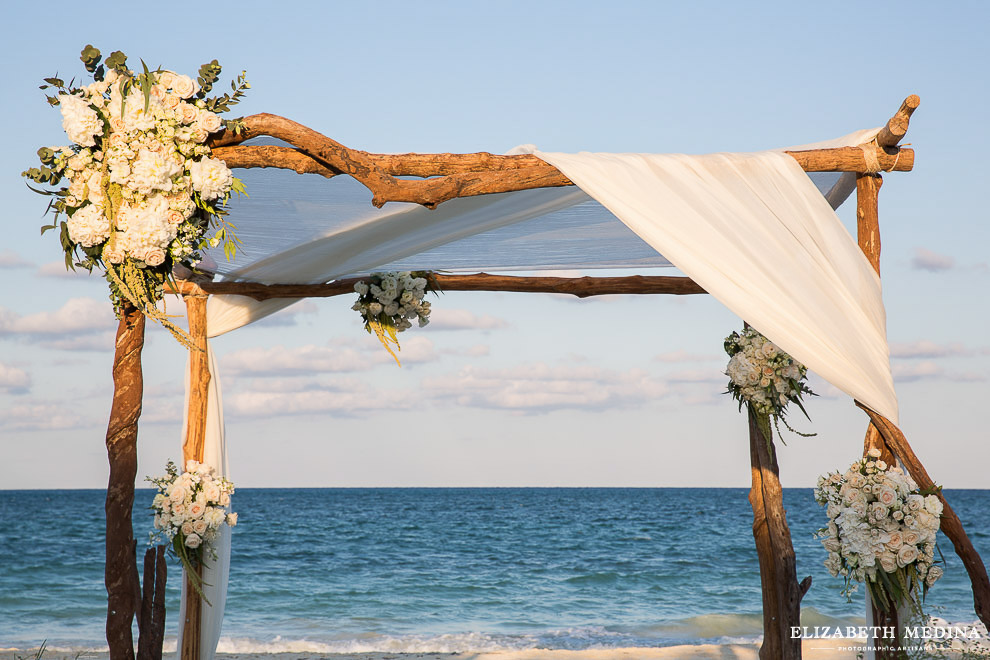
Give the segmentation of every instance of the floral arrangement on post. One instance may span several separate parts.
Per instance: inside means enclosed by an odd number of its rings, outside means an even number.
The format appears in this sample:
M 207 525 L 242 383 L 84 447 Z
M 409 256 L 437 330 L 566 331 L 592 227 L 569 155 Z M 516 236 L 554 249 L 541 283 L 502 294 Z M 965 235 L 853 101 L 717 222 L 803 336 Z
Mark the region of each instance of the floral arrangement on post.
M 913 479 L 899 468 L 880 459 L 881 451 L 869 449 L 868 455 L 852 464 L 844 474 L 833 472 L 819 477 L 815 493 L 818 503 L 827 507 L 828 525 L 817 533 L 828 553 L 825 565 L 833 576 L 843 576 L 845 580 L 843 594 L 848 596 L 856 590 L 857 584 L 865 581 L 875 604 L 886 609 L 911 604 L 913 609 L 921 611 L 917 596 L 920 587 L 922 601 L 928 590 L 944 573 L 935 561 L 936 537 L 944 504 L 935 493 L 922 493 Z
M 224 210 L 232 191 L 244 193 L 243 186 L 221 160 L 210 158 L 209 136 L 226 128 L 238 133 L 244 128 L 240 120 L 222 120 L 218 115 L 240 101 L 249 85 L 243 72 L 231 85 L 232 93 L 207 98 L 222 69 L 216 60 L 202 66 L 197 79 L 162 69 L 149 70 L 143 61 L 141 74 L 128 69 L 126 56 L 117 50 L 104 61 L 99 50 L 87 44 L 80 57 L 94 82 L 79 86 L 56 77 L 46 78 L 41 88 L 57 90 L 46 99 L 62 111 L 62 125 L 73 145 L 42 148 L 37 152 L 42 165 L 21 173 L 35 182 L 58 188 L 34 191 L 52 197 L 47 210 L 55 212 L 53 223 L 42 227 L 42 233 L 58 228 L 67 268 L 104 269 L 117 315 L 127 303 L 162 323 L 184 343 L 189 339 L 156 308 L 175 263 L 195 267 L 201 258 L 200 250 L 223 243 L 228 259 L 235 255 L 238 242 Z
M 218 559 L 213 544 L 217 539 L 221 525 L 236 526 L 238 514 L 228 512 L 230 497 L 234 492 L 234 485 L 224 478 L 217 476 L 214 469 L 191 459 L 186 465 L 186 471 L 180 474 L 172 460 L 166 464 L 166 476 L 145 479 L 156 486 L 158 492 L 155 496 L 151 508 L 154 513 L 154 526 L 156 531 L 151 533 L 150 541 L 165 540 L 170 546 L 170 552 L 181 561 L 194 588 L 203 597 L 201 577 L 195 569 L 204 563 L 204 552 L 209 552 L 211 560 Z
M 427 291 L 438 292 L 433 274 L 427 271 L 403 272 L 371 273 L 367 281 L 356 282 L 354 289 L 359 296 L 352 309 L 360 313 L 364 321 L 364 327 L 369 333 L 373 332 L 392 357 L 402 366 L 391 345 L 400 350 L 397 334 L 412 327 L 411 319 L 418 319 L 418 326 L 428 325 L 431 303 L 423 300 Z
M 806 394 L 815 395 L 805 383 L 807 369 L 753 328 L 746 325 L 742 333 L 734 332 L 724 340 L 724 349 L 730 357 L 725 373 L 730 378 L 727 391 L 739 402 L 740 411 L 744 403 L 755 416 L 761 431 L 767 441 L 768 451 L 772 452 L 771 417 L 780 436 L 779 424 L 780 420 L 793 433 L 807 438 L 816 434 L 801 433 L 790 427 L 785 418 L 787 403 L 794 402 L 808 418 L 800 397 Z

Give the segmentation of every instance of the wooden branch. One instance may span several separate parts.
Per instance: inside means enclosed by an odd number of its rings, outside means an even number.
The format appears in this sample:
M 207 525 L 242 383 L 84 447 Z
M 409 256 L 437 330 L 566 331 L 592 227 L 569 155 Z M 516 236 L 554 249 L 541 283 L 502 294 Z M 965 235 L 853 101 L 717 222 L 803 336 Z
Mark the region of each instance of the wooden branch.
M 286 147 L 267 145 L 251 146 L 243 145 L 236 147 L 218 147 L 213 150 L 213 156 L 225 161 L 236 162 L 236 167 L 245 168 L 265 168 L 272 167 L 292 170 L 299 174 L 315 173 L 328 178 L 341 174 L 339 170 L 327 166 L 298 150 Z
M 800 601 L 811 584 L 811 577 L 806 578 L 799 584 L 796 577 L 796 559 L 784 509 L 778 464 L 757 422 L 755 414 L 749 411 L 749 425 L 752 483 L 749 499 L 754 514 L 753 531 L 758 556 L 762 590 L 764 637 L 759 654 L 761 660 L 801 660 L 802 641 L 790 634 L 792 626 L 800 626 Z
M 882 178 L 878 175 L 871 175 L 865 174 L 857 176 L 857 232 L 858 244 L 878 275 L 880 274 L 880 257 L 881 247 L 878 206 L 878 196 L 882 183 Z
M 183 449 L 183 471 L 186 463 L 191 460 L 202 462 L 204 455 L 209 386 L 211 378 L 208 360 L 206 314 L 207 296 L 199 293 L 194 293 L 185 296 L 190 335 L 198 350 L 190 350 L 190 380 L 187 419 Z M 202 630 L 202 606 L 201 597 L 191 583 L 192 577 L 186 574 L 185 604 L 186 608 L 180 656 L 181 660 L 199 660 Z M 201 577 L 202 567 L 195 567 L 197 571 Z
M 557 169 L 533 155 L 498 156 L 485 152 L 470 154 L 374 154 L 349 148 L 307 127 L 285 118 L 265 113 L 244 118 L 245 129 L 239 136 L 223 132 L 209 140 L 215 155 L 232 168 L 275 167 L 330 176 L 337 173 L 348 174 L 372 191 L 374 205 L 378 208 L 391 201 L 418 203 L 430 208 L 454 198 L 538 188 L 567 186 L 574 184 Z M 865 154 L 860 147 L 788 152 L 808 172 L 834 171 L 868 172 Z M 913 168 L 914 152 L 906 149 L 890 154 L 875 146 L 881 169 L 907 172 Z M 249 138 L 268 136 L 288 142 L 296 148 L 244 146 L 240 144 Z M 396 179 L 398 176 L 434 177 L 421 180 Z
M 503 276 L 481 273 L 465 275 L 434 275 L 435 279 L 441 291 L 498 291 L 569 294 L 581 298 L 600 295 L 629 295 L 661 294 L 680 295 L 703 294 L 707 292 L 689 278 L 666 276 L 584 277 L 576 278 Z M 325 284 L 300 285 L 294 284 L 267 285 L 248 282 L 191 282 L 178 279 L 176 289 L 166 284 L 166 293 L 183 294 L 243 295 L 260 301 L 275 298 L 331 297 L 353 293 L 355 284 L 363 278 L 348 278 Z
M 909 126 L 910 117 L 920 104 L 920 98 L 916 95 L 911 95 L 905 99 L 897 112 L 894 116 L 890 118 L 886 124 L 877 135 L 877 144 L 881 147 L 895 147 L 905 135 Z
M 938 490 L 936 492 L 944 507 L 941 519 L 941 530 L 950 540 L 970 576 L 973 590 L 975 611 L 982 622 L 990 629 L 990 582 L 986 567 L 965 531 L 960 520 L 945 498 L 945 494 Z M 865 411 L 888 445 L 921 489 L 935 489 L 936 485 L 927 472 L 900 429 L 885 417 L 875 412 L 857 401 L 856 405 Z
M 134 485 L 137 472 L 137 427 L 142 408 L 143 378 L 141 359 L 145 330 L 145 315 L 128 304 L 122 312 L 116 335 L 113 375 L 114 391 L 106 438 L 106 442 L 110 471 L 105 505 L 106 523 L 106 548 L 105 581 L 108 598 L 106 632 L 111 660 L 134 660 L 132 624 L 141 600 L 140 584 L 136 560 L 136 542 L 133 537 L 132 514 L 134 499 Z
M 185 576 L 185 619 L 182 623 L 183 627 L 182 646 L 179 652 L 179 660 L 200 660 L 200 656 L 202 617 L 202 599 L 192 585 L 190 575 Z M 202 563 L 191 569 L 201 578 L 202 576 Z
M 167 571 L 165 556 L 166 545 L 159 545 L 147 549 L 144 560 L 143 593 L 139 622 L 139 638 L 137 660 L 162 660 L 162 650 L 165 626 L 165 594 Z

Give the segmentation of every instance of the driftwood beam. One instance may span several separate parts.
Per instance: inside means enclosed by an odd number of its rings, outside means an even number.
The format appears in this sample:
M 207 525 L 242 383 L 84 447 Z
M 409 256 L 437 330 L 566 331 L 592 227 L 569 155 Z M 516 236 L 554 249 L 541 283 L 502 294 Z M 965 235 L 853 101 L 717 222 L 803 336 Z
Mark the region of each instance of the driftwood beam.
M 234 147 L 220 147 L 213 149 L 213 156 L 223 161 L 237 164 L 230 166 L 248 169 L 257 168 L 275 168 L 292 170 L 299 174 L 318 174 L 327 178 L 341 174 L 341 171 L 321 163 L 310 156 L 296 149 L 271 145 L 243 145 Z
M 567 294 L 582 298 L 591 296 L 631 294 L 635 295 L 658 294 L 681 295 L 703 294 L 707 292 L 689 278 L 666 276 L 588 277 L 573 278 L 555 277 L 528 277 L 493 275 L 482 273 L 465 275 L 433 275 L 441 291 L 496 291 Z M 275 298 L 331 297 L 353 293 L 355 284 L 363 278 L 348 278 L 324 284 L 284 284 L 268 285 L 246 282 L 194 282 L 178 280 L 174 288 L 167 284 L 166 293 L 183 294 L 243 295 L 260 301 Z
M 886 124 L 877 135 L 877 144 L 881 147 L 895 147 L 905 135 L 909 127 L 910 118 L 913 113 L 920 105 L 920 98 L 916 95 L 911 95 L 905 99 L 896 114 L 890 118 Z
M 274 167 L 327 176 L 347 173 L 372 191 L 372 203 L 379 208 L 388 202 L 413 202 L 432 208 L 453 198 L 537 188 L 574 185 L 571 181 L 553 166 L 532 155 L 496 155 L 485 152 L 469 154 L 376 154 L 349 148 L 297 122 L 271 114 L 264 113 L 244 118 L 245 129 L 238 135 L 221 133 L 210 140 L 215 155 L 232 168 Z M 861 147 L 786 152 L 805 170 L 811 172 L 837 171 L 868 172 L 870 166 Z M 867 147 L 876 149 L 877 160 L 882 170 L 908 171 L 913 168 L 914 152 L 905 148 L 889 155 L 881 146 Z M 242 145 L 245 140 L 265 135 L 282 140 L 294 147 Z M 899 120 L 900 113 L 893 118 L 891 131 L 906 130 L 906 120 Z M 426 177 L 418 180 L 399 179 L 400 176 Z
M 936 490 L 936 486 L 900 429 L 885 417 L 875 412 L 857 401 L 856 405 L 865 411 L 885 441 L 920 488 L 935 490 L 944 507 L 941 519 L 941 530 L 952 543 L 970 577 L 973 590 L 975 612 L 983 623 L 990 629 L 990 578 L 983 562 L 965 531 L 959 518 L 947 501 L 940 489 Z

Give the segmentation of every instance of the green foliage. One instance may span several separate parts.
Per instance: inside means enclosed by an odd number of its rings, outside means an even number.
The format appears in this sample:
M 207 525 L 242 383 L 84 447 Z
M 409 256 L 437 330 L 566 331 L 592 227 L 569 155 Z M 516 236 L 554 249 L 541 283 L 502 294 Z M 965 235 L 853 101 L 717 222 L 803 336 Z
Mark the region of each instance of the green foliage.
M 126 72 L 126 65 L 127 57 L 122 51 L 114 51 L 105 61 L 106 66 L 114 70 L 122 72 Z
M 199 70 L 197 81 L 200 86 L 200 90 L 196 97 L 200 98 L 205 98 L 207 93 L 211 91 L 214 84 L 218 79 L 222 70 L 221 66 L 215 58 L 210 62 L 202 65 Z
M 250 85 L 246 78 L 246 71 L 242 71 L 235 81 L 231 81 L 231 87 L 233 94 L 227 94 L 206 100 L 206 108 L 214 113 L 229 112 L 230 106 L 238 104 L 248 88 L 250 90 Z M 239 130 L 234 133 L 239 135 Z

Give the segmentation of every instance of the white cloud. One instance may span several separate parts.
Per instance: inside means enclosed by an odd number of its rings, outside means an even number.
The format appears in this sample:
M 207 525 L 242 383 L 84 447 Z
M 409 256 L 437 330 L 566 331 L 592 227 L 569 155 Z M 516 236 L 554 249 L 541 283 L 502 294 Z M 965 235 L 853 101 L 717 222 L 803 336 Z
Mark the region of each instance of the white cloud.
M 720 369 L 712 368 L 714 369 L 698 369 L 682 370 L 671 373 L 666 378 L 669 382 L 678 383 L 710 383 L 719 385 L 723 385 L 727 382 L 727 378 Z
M 277 379 L 273 382 L 254 381 L 251 388 L 225 396 L 225 407 L 231 414 L 245 417 L 335 413 L 348 416 L 371 411 L 405 409 L 412 407 L 418 396 L 415 392 L 372 390 L 366 384 L 349 379 L 337 380 L 332 383 L 320 383 L 313 381 L 292 382 L 287 379 Z
M 894 364 L 892 367 L 892 373 L 895 381 L 900 382 L 912 382 L 924 379 L 940 378 L 943 374 L 942 368 L 934 362 L 927 360 L 919 362 L 908 364 Z
M 666 396 L 669 392 L 667 386 L 638 369 L 620 372 L 590 366 L 574 367 L 551 367 L 543 363 L 535 363 L 497 370 L 480 369 L 469 366 L 457 373 L 441 377 L 423 379 L 422 388 L 437 400 L 461 406 L 504 409 L 522 412 L 545 412 L 562 409 L 602 409 L 637 405 Z
M 33 266 L 33 264 L 11 250 L 7 249 L 0 252 L 0 269 L 6 269 L 23 268 Z
M 240 374 L 266 375 L 286 375 L 312 373 L 334 373 L 363 371 L 371 368 L 375 363 L 369 355 L 348 347 L 306 345 L 300 347 L 288 348 L 284 346 L 258 347 L 232 352 L 222 358 L 223 371 Z
M 483 344 L 478 344 L 462 349 L 445 349 L 441 352 L 448 354 L 469 357 L 485 357 L 490 355 L 490 346 Z
M 478 316 L 468 310 L 458 309 L 436 308 L 431 312 L 429 330 L 489 330 L 506 327 L 510 324 L 503 320 L 489 315 Z
M 308 345 L 289 348 L 284 346 L 258 347 L 232 352 L 221 359 L 224 371 L 241 374 L 281 376 L 320 373 L 342 373 L 366 371 L 384 363 L 390 363 L 394 360 L 377 341 L 368 340 L 357 342 L 351 339 L 339 339 L 326 346 Z M 397 353 L 403 365 L 431 362 L 440 359 L 431 340 L 421 337 L 403 339 L 400 334 L 401 348 Z
M 60 261 L 50 262 L 44 264 L 38 268 L 37 272 L 38 276 L 55 278 L 74 279 L 89 277 L 99 277 L 96 273 L 80 268 L 73 270 L 66 268 L 64 260 Z
M 80 417 L 69 408 L 65 406 L 46 403 L 26 403 L 8 408 L 0 417 L 0 427 L 16 430 L 32 431 L 37 430 L 62 430 L 85 427 L 93 423 L 93 420 Z
M 903 343 L 890 343 L 890 354 L 892 358 L 903 358 L 907 359 L 970 355 L 974 352 L 958 342 L 941 345 L 929 340 L 920 340 L 915 342 Z
M 955 265 L 955 259 L 951 256 L 939 254 L 921 247 L 915 248 L 915 255 L 910 262 L 913 269 L 934 272 L 939 272 L 952 269 Z
M 653 359 L 660 362 L 674 363 L 679 362 L 707 362 L 724 359 L 723 356 L 712 354 L 703 354 L 689 353 L 683 350 L 672 351 L 656 355 Z
M 109 332 L 112 338 L 115 321 L 112 308 L 108 303 L 90 298 L 76 298 L 68 300 L 60 309 L 53 312 L 41 312 L 22 316 L 11 310 L 0 308 L 0 336 L 15 336 L 31 341 L 36 341 L 52 348 L 62 348 L 73 350 L 84 348 L 105 349 L 106 345 L 105 334 Z M 92 335 L 103 335 L 94 341 Z
M 0 362 L 0 393 L 13 394 L 23 394 L 27 392 L 31 384 L 31 379 L 29 374 L 23 370 Z
M 53 349 L 77 352 L 82 351 L 113 352 L 115 345 L 115 330 L 109 330 L 95 334 L 87 334 L 60 338 L 46 339 L 39 342 L 44 347 Z
M 307 316 L 314 316 L 318 311 L 318 307 L 312 300 L 303 300 L 275 313 L 268 317 L 254 323 L 254 327 L 274 327 L 295 326 L 299 325 L 300 317 Z

